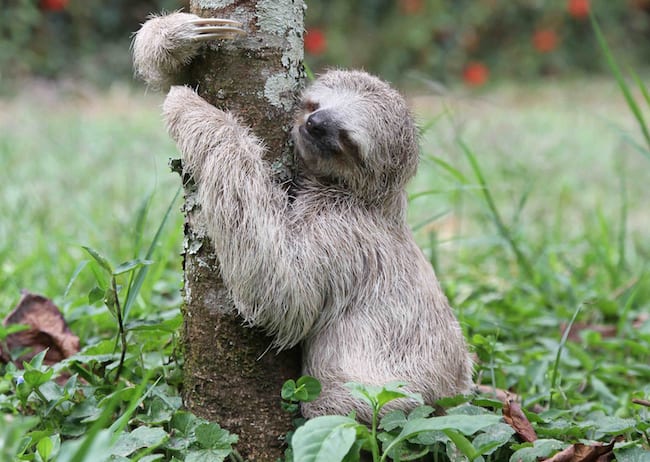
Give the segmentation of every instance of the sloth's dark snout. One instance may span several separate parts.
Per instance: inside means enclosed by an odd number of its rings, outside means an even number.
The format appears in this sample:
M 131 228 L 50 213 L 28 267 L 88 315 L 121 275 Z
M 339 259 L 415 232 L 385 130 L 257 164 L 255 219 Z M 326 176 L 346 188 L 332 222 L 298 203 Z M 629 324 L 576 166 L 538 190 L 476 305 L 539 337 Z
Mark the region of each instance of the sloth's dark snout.
M 307 119 L 305 126 L 309 134 L 315 138 L 324 138 L 331 137 L 335 138 L 338 131 L 338 129 L 332 118 L 328 112 L 321 110 L 312 113 Z
M 349 147 L 355 148 L 351 144 L 349 135 L 345 129 L 337 119 L 334 112 L 329 110 L 321 109 L 313 112 L 309 115 L 304 123 L 298 127 L 298 131 L 303 141 L 303 146 L 310 146 L 312 153 L 322 157 L 328 157 L 337 156 L 346 152 Z

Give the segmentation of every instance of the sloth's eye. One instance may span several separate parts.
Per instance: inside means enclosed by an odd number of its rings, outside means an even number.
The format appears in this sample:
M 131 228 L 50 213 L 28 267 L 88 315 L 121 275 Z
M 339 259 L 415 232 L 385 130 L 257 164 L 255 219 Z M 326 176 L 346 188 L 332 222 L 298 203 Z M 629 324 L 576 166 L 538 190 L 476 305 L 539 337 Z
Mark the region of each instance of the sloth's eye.
M 313 112 L 319 109 L 319 104 L 313 101 L 309 100 L 303 102 L 303 109 L 308 112 Z

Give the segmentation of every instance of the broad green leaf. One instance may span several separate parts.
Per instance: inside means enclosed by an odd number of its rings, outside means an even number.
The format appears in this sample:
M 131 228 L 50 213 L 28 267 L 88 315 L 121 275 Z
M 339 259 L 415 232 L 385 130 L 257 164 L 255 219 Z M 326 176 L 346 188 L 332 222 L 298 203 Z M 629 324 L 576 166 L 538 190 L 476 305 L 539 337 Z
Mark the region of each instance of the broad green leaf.
M 95 432 L 86 433 L 84 437 L 74 440 L 70 440 L 62 443 L 61 448 L 56 460 L 58 462 L 96 462 L 98 459 L 98 455 L 106 455 L 110 454 L 111 441 L 113 435 L 111 431 L 107 429 L 103 429 Z
M 303 376 L 298 379 L 296 383 L 297 387 L 301 388 L 306 391 L 306 395 L 301 401 L 305 402 L 309 402 L 313 401 L 318 398 L 321 392 L 322 388 L 320 382 L 316 378 L 309 376 Z
M 567 444 L 557 440 L 540 439 L 535 441 L 532 445 L 518 450 L 513 453 L 510 458 L 510 462 L 536 462 L 539 460 L 548 458 L 554 453 L 563 449 Z
M 452 407 L 458 406 L 462 404 L 470 401 L 473 397 L 468 395 L 455 395 L 457 396 L 447 397 L 436 400 L 435 404 L 436 404 L 446 409 Z
M 292 379 L 288 379 L 290 380 L 285 381 L 282 387 L 281 392 L 281 397 L 286 400 L 289 400 L 293 398 L 296 388 L 296 382 Z
M 410 412 L 408 416 L 408 420 L 412 420 L 417 419 L 430 417 L 435 411 L 433 407 L 427 405 L 423 405 L 415 408 Z
M 360 459 L 360 453 L 363 446 L 364 442 L 363 440 L 357 439 L 352 446 L 347 455 L 343 458 L 342 462 L 358 462 Z
M 162 425 L 169 422 L 173 414 L 178 407 L 173 407 L 168 404 L 159 397 L 157 396 L 148 402 L 147 410 L 146 414 L 139 414 L 138 418 L 143 423 L 151 425 Z
M 415 442 L 415 445 L 413 441 L 405 441 L 400 444 L 393 445 L 390 450 L 391 451 L 385 453 L 392 460 L 406 461 L 409 460 L 419 459 L 428 453 L 430 444 L 422 444 L 419 442 Z M 382 443 L 382 447 L 385 448 L 389 447 L 395 438 L 394 436 L 389 433 L 383 432 L 378 434 L 377 439 Z
M 433 417 L 425 419 L 418 419 L 407 422 L 400 433 L 397 437 L 386 450 L 387 453 L 392 446 L 396 445 L 423 432 L 454 430 L 459 432 L 464 435 L 471 435 L 482 429 L 499 422 L 502 417 L 490 414 L 480 415 L 460 415 L 450 415 L 438 417 Z
M 617 462 L 646 462 L 650 461 L 650 450 L 645 449 L 639 446 L 632 447 L 628 447 L 624 448 L 614 449 L 614 453 L 616 457 Z
M 407 420 L 405 413 L 401 410 L 395 410 L 387 413 L 380 421 L 379 428 L 387 431 L 391 431 L 397 428 L 402 427 L 406 424 Z
M 223 429 L 216 423 L 205 422 L 198 425 L 195 429 L 195 434 L 197 442 L 205 449 L 226 449 L 230 450 L 232 444 L 235 444 L 238 440 L 237 436 L 229 433 L 227 430 Z
M 508 443 L 515 432 L 511 426 L 504 423 L 498 423 L 483 429 L 483 432 L 474 438 L 472 443 L 476 449 L 477 453 L 481 455 L 490 455 L 498 448 Z
M 53 454 L 54 444 L 48 435 L 45 437 L 41 438 L 37 444 L 36 448 L 39 455 L 43 461 L 48 461 Z
M 26 370 L 23 375 L 25 382 L 26 383 L 34 387 L 38 387 L 46 383 L 52 378 L 54 371 L 53 369 L 48 369 L 44 372 L 37 370 Z
M 350 450 L 356 439 L 356 427 L 360 425 L 349 417 L 333 415 L 318 417 L 308 421 L 295 431 L 292 440 L 295 461 L 306 462 L 341 462 Z
M 95 304 L 95 303 L 103 300 L 105 292 L 106 291 L 97 286 L 95 286 L 88 294 L 88 300 L 89 304 Z
M 65 396 L 69 399 L 71 399 L 74 395 L 77 389 L 77 385 L 78 375 L 74 374 L 67 380 L 63 388 L 64 397 Z
M 420 405 L 425 403 L 419 393 L 412 393 L 402 389 L 405 384 L 401 383 L 392 383 L 384 386 L 377 395 L 378 406 L 380 409 L 388 403 L 394 400 L 402 398 L 406 398 L 417 401 Z
M 634 419 L 624 419 L 612 416 L 602 416 L 597 419 L 592 421 L 594 425 L 593 425 L 597 435 L 610 435 L 615 436 L 623 434 L 634 429 L 636 422 Z
M 469 440 L 461 433 L 455 430 L 447 429 L 442 432 L 455 444 L 457 449 L 461 451 L 471 462 L 478 456 L 477 452 L 475 448 Z
M 184 461 L 187 462 L 223 462 L 229 455 L 232 451 L 228 449 L 206 449 L 196 451 L 198 450 L 189 451 L 186 455 Z
M 128 433 L 122 433 L 110 452 L 115 455 L 126 457 L 132 454 L 136 451 L 143 448 L 152 448 L 162 445 L 169 437 L 167 433 L 161 427 L 151 427 L 141 426 Z
M 179 411 L 174 414 L 171 420 L 170 425 L 173 430 L 179 432 L 184 436 L 189 436 L 200 422 L 202 421 L 192 413 L 185 411 Z
M 102 407 L 109 403 L 113 400 L 117 400 L 120 402 L 128 402 L 132 400 L 138 391 L 134 386 L 127 386 L 119 389 L 107 395 L 99 401 L 98 406 Z
M 388 403 L 396 399 L 405 398 L 412 399 L 423 405 L 423 401 L 421 395 L 417 393 L 411 393 L 402 389 L 406 384 L 403 382 L 395 381 L 380 387 L 351 382 L 345 384 L 353 396 L 369 404 L 372 409 L 380 409 Z
M 47 348 L 37 354 L 28 362 L 23 362 L 23 367 L 24 365 L 25 370 L 37 369 L 41 369 L 43 361 L 45 356 L 47 352 Z
M 402 437 L 408 437 L 415 434 L 426 431 L 440 431 L 449 429 L 456 430 L 465 435 L 471 435 L 489 426 L 501 422 L 501 416 L 489 414 L 481 415 L 461 415 L 451 415 L 412 420 L 407 422 L 399 436 Z
M 374 409 L 377 401 L 375 396 L 379 393 L 380 387 L 367 386 L 359 383 L 353 382 L 345 383 L 345 387 L 349 389 L 351 394 L 356 398 L 364 402 Z

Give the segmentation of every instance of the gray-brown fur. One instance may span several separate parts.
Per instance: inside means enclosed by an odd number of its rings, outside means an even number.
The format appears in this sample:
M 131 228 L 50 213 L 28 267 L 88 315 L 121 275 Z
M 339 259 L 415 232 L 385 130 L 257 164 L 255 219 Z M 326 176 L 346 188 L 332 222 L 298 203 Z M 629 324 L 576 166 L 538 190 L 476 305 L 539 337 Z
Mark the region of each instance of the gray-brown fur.
M 298 175 L 290 190 L 274 181 L 270 164 L 263 160 L 264 146 L 236 116 L 213 107 L 186 86 L 171 87 L 163 107 L 168 130 L 182 152 L 184 167 L 196 181 L 204 217 L 221 264 L 222 276 L 243 319 L 272 333 L 279 350 L 302 343 L 304 371 L 322 381 L 323 393 L 317 401 L 302 406 L 305 417 L 354 411 L 363 419 L 369 420 L 369 408 L 353 399 L 343 384 L 350 381 L 378 385 L 397 380 L 408 382 L 408 389 L 422 394 L 426 402 L 470 390 L 472 367 L 462 332 L 427 260 L 418 248 L 405 221 L 406 209 L 405 183 L 415 174 L 418 161 L 417 131 L 404 99 L 383 81 L 362 72 L 337 70 L 325 73 L 305 91 L 292 134 L 297 147 Z M 174 31 L 157 29 L 162 38 L 148 32 L 145 44 L 140 36 L 147 27 L 146 23 L 134 42 L 136 65 L 141 76 L 154 75 L 153 85 L 174 79 L 163 74 L 169 69 L 167 56 L 175 55 L 174 50 L 160 51 L 161 43 L 183 42 L 169 37 Z M 405 401 L 400 406 L 413 406 Z

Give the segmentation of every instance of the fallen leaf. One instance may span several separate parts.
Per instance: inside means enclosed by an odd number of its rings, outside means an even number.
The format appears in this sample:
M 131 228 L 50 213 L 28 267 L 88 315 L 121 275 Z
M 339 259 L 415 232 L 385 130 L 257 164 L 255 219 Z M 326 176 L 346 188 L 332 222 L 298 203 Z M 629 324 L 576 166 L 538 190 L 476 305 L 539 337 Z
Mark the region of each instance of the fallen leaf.
M 613 338 L 618 335 L 617 326 L 605 324 L 594 324 L 577 322 L 572 325 L 567 338 L 572 341 L 578 343 L 581 341 L 580 334 L 581 331 L 586 330 L 592 331 L 600 333 L 602 338 Z M 632 328 L 637 329 L 641 328 L 644 323 L 649 319 L 647 314 L 641 314 L 632 320 Z M 560 328 L 561 334 L 563 335 L 568 325 L 567 323 L 561 323 Z
M 580 443 L 576 443 L 555 454 L 553 457 L 546 459 L 542 462 L 607 462 L 613 459 L 614 455 L 612 450 L 614 446 L 615 441 L 608 444 L 602 443 L 593 443 L 589 445 Z
M 579 322 L 572 325 L 567 338 L 571 341 L 578 343 L 581 341 L 580 334 L 581 331 L 586 330 L 597 332 L 601 334 L 602 338 L 612 338 L 617 336 L 617 327 L 613 325 L 592 324 L 586 323 L 579 323 Z M 562 323 L 560 327 L 561 333 L 563 336 L 567 327 L 567 323 Z
M 498 400 L 505 404 L 509 399 L 519 402 L 523 401 L 521 397 L 513 392 L 490 386 L 486 385 L 476 385 L 476 389 L 479 393 L 492 396 Z M 533 412 L 538 413 L 545 411 L 544 407 L 538 404 L 533 404 L 532 408 L 530 408 Z
M 503 401 L 504 404 L 503 409 L 503 415 L 505 422 L 511 426 L 524 442 L 531 442 L 537 440 L 537 435 L 530 422 L 525 415 L 517 401 L 511 397 Z
M 518 396 L 509 392 L 505 390 L 490 386 L 486 385 L 477 385 L 476 388 L 479 393 L 487 395 L 492 395 L 498 400 L 504 403 L 509 399 L 519 400 Z
M 29 361 L 33 356 L 48 348 L 44 361 L 46 365 L 51 365 L 78 352 L 80 344 L 79 338 L 70 331 L 61 312 L 51 300 L 43 296 L 23 291 L 22 296 L 17 306 L 3 321 L 3 325 L 21 324 L 28 325 L 29 329 L 8 335 L 6 339 L 6 345 L 10 351 L 19 348 L 29 348 L 28 352 L 15 359 L 14 363 L 20 368 L 23 361 Z M 8 352 L 1 352 L 1 359 L 5 362 L 9 361 Z
M 575 453 L 575 445 L 571 445 L 559 452 L 550 458 L 545 459 L 543 462 L 570 462 L 574 461 Z

